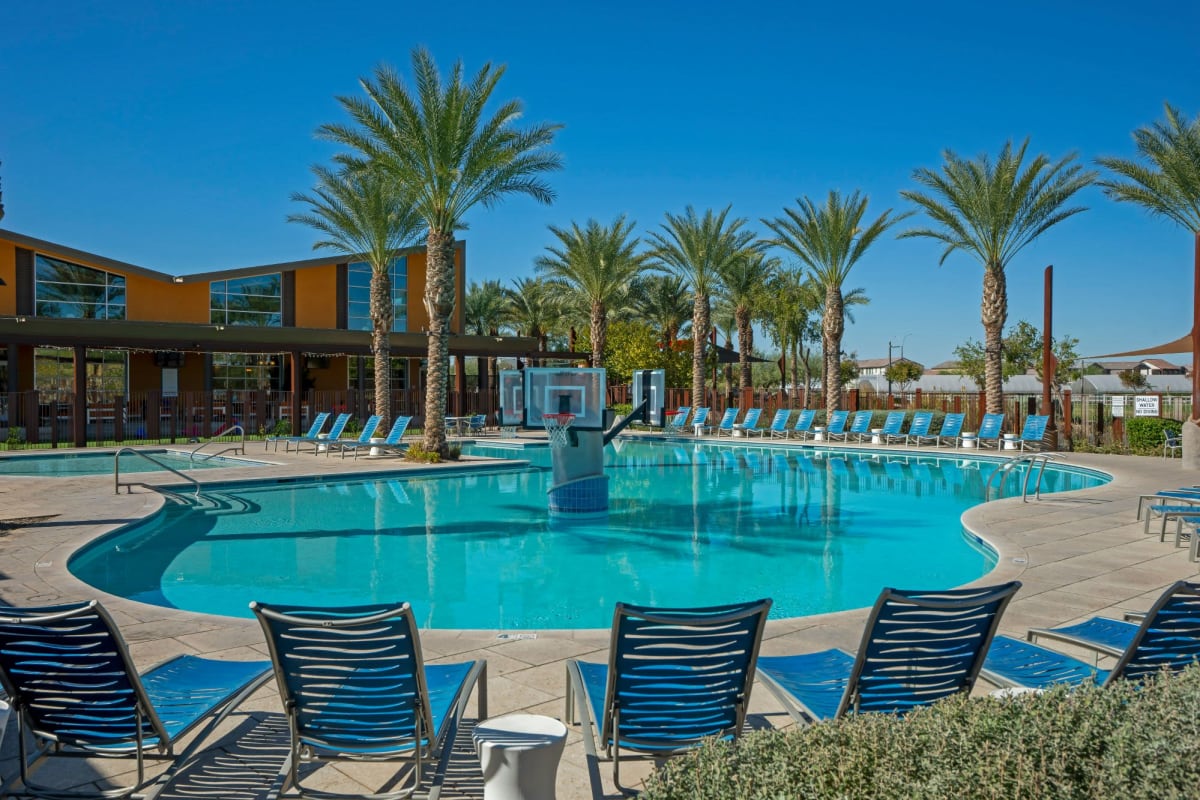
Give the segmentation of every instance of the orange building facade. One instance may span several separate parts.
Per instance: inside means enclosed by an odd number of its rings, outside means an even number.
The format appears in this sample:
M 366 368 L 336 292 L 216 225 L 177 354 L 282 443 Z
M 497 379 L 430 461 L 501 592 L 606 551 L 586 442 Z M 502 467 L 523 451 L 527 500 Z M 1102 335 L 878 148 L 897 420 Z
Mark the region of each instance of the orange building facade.
M 11 231 L 0 229 L 0 399 L 0 428 L 11 418 L 23 417 L 27 434 L 34 434 L 34 404 L 41 424 L 56 414 L 45 407 L 69 402 L 71 421 L 85 425 L 116 415 L 112 408 L 119 405 L 125 421 L 131 401 L 172 406 L 178 397 L 214 409 L 205 415 L 202 434 L 211 420 L 233 421 L 230 407 L 253 396 L 257 414 L 241 413 L 262 429 L 283 419 L 312 416 L 311 406 L 342 395 L 369 396 L 372 382 L 368 304 L 369 266 L 360 260 L 332 257 L 176 275 L 123 262 Z M 428 320 L 423 303 L 427 264 L 424 247 L 399 252 L 392 265 L 395 322 L 391 339 L 393 387 L 402 406 L 423 389 Z M 467 246 L 460 240 L 455 246 L 456 305 L 450 326 L 457 387 L 462 392 L 465 357 L 525 356 L 537 343 L 518 337 L 463 336 Z M 80 439 L 77 423 L 70 438 Z

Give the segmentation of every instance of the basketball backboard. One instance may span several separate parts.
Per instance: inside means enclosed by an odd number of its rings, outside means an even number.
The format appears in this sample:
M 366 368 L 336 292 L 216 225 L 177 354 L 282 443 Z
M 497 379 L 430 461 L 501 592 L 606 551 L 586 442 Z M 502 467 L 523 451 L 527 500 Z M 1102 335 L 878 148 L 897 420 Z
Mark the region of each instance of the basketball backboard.
M 499 424 L 503 426 L 524 426 L 524 379 L 521 371 L 515 370 L 502 370 L 498 372 L 499 384 L 500 407 Z
M 664 415 L 665 393 L 665 370 L 634 370 L 633 375 L 633 390 L 631 401 L 635 409 L 644 401 L 648 401 L 648 407 L 642 420 L 653 426 L 662 427 L 665 423 Z
M 598 368 L 525 368 L 524 373 L 524 427 L 537 430 L 543 427 L 543 415 L 553 413 L 569 413 L 576 416 L 572 426 L 578 430 L 603 431 L 603 411 L 606 398 L 606 370 Z

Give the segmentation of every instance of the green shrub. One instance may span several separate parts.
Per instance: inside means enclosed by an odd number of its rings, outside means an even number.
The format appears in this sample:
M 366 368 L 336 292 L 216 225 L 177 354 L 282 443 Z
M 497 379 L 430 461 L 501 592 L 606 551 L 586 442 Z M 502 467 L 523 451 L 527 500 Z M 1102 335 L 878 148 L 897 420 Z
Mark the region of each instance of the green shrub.
M 461 455 L 461 447 L 456 445 L 447 445 L 445 456 L 434 450 L 427 450 L 421 442 L 412 442 L 404 451 L 405 460 L 421 463 L 439 463 L 444 460 L 458 460 Z
M 1164 441 L 1164 431 L 1169 430 L 1173 434 L 1179 434 L 1182 426 L 1180 422 L 1174 420 L 1154 417 L 1130 417 L 1125 420 L 1129 449 L 1136 453 L 1148 453 L 1161 454 Z
M 13 426 L 8 428 L 8 433 L 5 442 L 7 449 L 14 449 L 23 445 L 25 441 L 24 430 L 23 428 Z
M 736 744 L 714 742 L 670 761 L 648 781 L 642 800 L 775 800 L 779 798 L 907 798 L 927 800 L 962 800 L 966 798 L 1145 799 L 1194 797 L 1200 782 L 1200 668 L 1192 667 L 1179 676 L 1161 676 L 1141 689 L 1129 683 L 1108 688 L 1061 689 L 1006 699 L 955 697 L 900 718 L 889 715 L 867 714 L 784 732 L 766 731 L 749 734 Z
M 281 419 L 276 422 L 273 427 L 271 433 L 274 436 L 278 437 L 291 435 L 291 425 L 289 420 Z
M 633 405 L 630 403 L 619 403 L 612 406 L 614 413 L 618 416 L 625 417 L 632 413 Z

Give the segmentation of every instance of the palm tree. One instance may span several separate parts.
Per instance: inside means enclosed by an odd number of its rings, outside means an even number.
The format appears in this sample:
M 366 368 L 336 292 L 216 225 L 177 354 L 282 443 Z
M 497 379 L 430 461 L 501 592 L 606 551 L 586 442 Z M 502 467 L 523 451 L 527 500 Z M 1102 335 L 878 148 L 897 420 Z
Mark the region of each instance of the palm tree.
M 750 360 L 753 346 L 753 321 L 755 312 L 764 301 L 767 284 L 779 268 L 781 263 L 778 258 L 768 257 L 760 251 L 751 251 L 743 258 L 728 264 L 721 274 L 722 297 L 732 308 L 738 338 L 740 378 L 739 383 L 742 390 L 752 387 Z
M 541 176 L 562 167 L 561 156 L 549 149 L 559 125 L 540 124 L 521 129 L 516 126 L 524 111 L 520 100 L 505 101 L 489 117 L 484 111 L 505 68 L 485 64 L 468 83 L 460 60 L 444 82 L 428 50 L 417 48 L 412 52 L 413 93 L 391 66 L 378 66 L 373 79 L 360 80 L 368 98 L 338 98 L 354 124 L 325 124 L 318 135 L 352 149 L 346 160 L 375 164 L 409 192 L 427 227 L 427 275 L 423 301 L 428 318 L 428 368 L 423 447 L 428 451 L 446 453 L 445 413 L 447 394 L 447 371 L 441 367 L 449 362 L 449 324 L 454 305 L 454 233 L 464 227 L 464 215 L 477 204 L 489 209 L 511 194 L 526 194 L 543 203 L 550 204 L 555 196 Z
M 619 215 L 609 227 L 589 218 L 584 228 L 573 222 L 569 230 L 550 225 L 549 229 L 558 238 L 560 245 L 546 247 L 549 254 L 538 257 L 535 261 L 537 271 L 548 276 L 556 283 L 570 289 L 588 306 L 590 320 L 591 362 L 592 367 L 602 367 L 609 311 L 612 306 L 623 303 L 631 282 L 643 269 L 647 257 L 636 252 L 640 239 L 631 235 L 635 223 L 626 221 L 625 215 Z
M 1135 131 L 1133 135 L 1141 162 L 1111 157 L 1098 159 L 1098 163 L 1116 175 L 1099 182 L 1106 195 L 1117 202 L 1129 202 L 1142 206 L 1153 215 L 1167 218 L 1192 232 L 1195 240 L 1194 253 L 1194 286 L 1200 287 L 1200 115 L 1190 121 L 1169 104 L 1164 104 L 1166 120 Z M 1200 376 L 1200 304 L 1194 308 L 1192 337 L 1193 360 L 1192 376 Z M 1200 379 L 1193 378 L 1192 420 L 1200 419 Z
M 308 225 L 327 237 L 314 243 L 314 249 L 334 249 L 348 256 L 361 256 L 372 269 L 369 310 L 372 326 L 371 350 L 374 362 L 375 413 L 381 416 L 384 426 L 391 420 L 390 341 L 394 318 L 394 306 L 390 274 L 391 264 L 400 248 L 414 244 L 425 229 L 424 220 L 394 180 L 377 169 L 370 168 L 333 170 L 322 166 L 314 166 L 312 170 L 317 180 L 311 194 L 293 193 L 291 200 L 309 205 L 309 211 L 288 215 L 288 221 Z
M 664 347 L 672 348 L 692 316 L 693 302 L 684 280 L 680 276 L 655 274 L 642 276 L 634 281 L 630 290 L 631 305 L 635 318 L 657 329 Z
M 928 191 L 904 190 L 900 195 L 914 203 L 934 221 L 934 227 L 905 230 L 899 238 L 929 237 L 946 245 L 938 264 L 942 263 L 957 249 L 974 256 L 984 267 L 981 319 L 985 333 L 985 388 L 988 413 L 1002 412 L 1002 338 L 1007 316 L 1006 268 L 1015 255 L 1052 226 L 1087 209 L 1081 206 L 1066 207 L 1073 194 L 1094 182 L 1096 173 L 1083 170 L 1072 153 L 1053 163 L 1041 153 L 1023 168 L 1028 138 L 1016 150 L 1008 141 L 994 163 L 985 153 L 969 161 L 946 149 L 941 172 L 919 167 L 912 177 Z
M 564 309 L 560 291 L 543 278 L 520 278 L 513 281 L 514 288 L 505 289 L 507 301 L 507 321 L 517 330 L 519 335 L 535 338 L 539 349 L 543 351 L 547 349 L 548 338 L 562 319 Z
M 810 331 L 810 316 L 819 309 L 820 298 L 811 281 L 806 279 L 801 270 L 792 268 L 781 268 L 776 270 L 767 283 L 763 320 L 765 330 L 779 348 L 785 362 L 790 361 L 787 374 L 781 366 L 781 382 L 792 386 L 792 392 L 786 392 L 790 408 L 797 408 L 797 390 L 800 385 L 800 369 L 804 368 L 804 384 L 807 398 L 807 387 L 812 383 L 803 343 Z
M 693 350 L 692 403 L 702 405 L 705 394 L 705 356 L 710 327 L 711 296 L 718 290 L 721 272 L 731 263 L 742 258 L 753 249 L 754 233 L 742 229 L 746 222 L 744 217 L 726 221 L 731 205 L 715 215 L 711 209 L 705 211 L 703 218 L 698 217 L 693 207 L 688 206 L 683 215 L 666 214 L 662 232 L 650 233 L 652 245 L 649 255 L 664 269 L 683 279 L 693 291 L 692 337 Z
M 845 297 L 841 288 L 850 271 L 879 236 L 907 215 L 893 216 L 890 208 L 863 229 L 862 222 L 869 200 L 857 191 L 844 198 L 835 190 L 830 192 L 826 203 L 819 207 L 808 197 L 799 198 L 797 209 L 784 209 L 785 217 L 762 221 L 776 234 L 768 243 L 784 248 L 807 266 L 810 277 L 824 293 L 824 307 L 822 324 L 823 380 L 827 415 L 837 409 L 840 399 L 840 354 L 845 322 Z

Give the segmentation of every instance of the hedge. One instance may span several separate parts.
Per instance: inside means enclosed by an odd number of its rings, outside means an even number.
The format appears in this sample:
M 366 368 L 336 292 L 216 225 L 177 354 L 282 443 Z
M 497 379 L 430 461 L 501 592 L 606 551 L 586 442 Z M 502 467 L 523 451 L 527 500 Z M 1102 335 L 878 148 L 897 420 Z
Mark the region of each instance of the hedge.
M 1153 417 L 1131 417 L 1126 420 L 1126 428 L 1129 448 L 1135 452 L 1156 451 L 1161 453 L 1165 439 L 1163 430 L 1168 430 L 1176 435 L 1180 433 L 1182 424 L 1176 420 Z
M 1161 676 L 1140 689 L 1131 683 L 1107 688 L 1058 689 L 1004 699 L 955 697 L 900 718 L 870 713 L 784 732 L 753 732 L 735 744 L 713 742 L 668 762 L 649 779 L 641 800 L 778 800 L 782 798 L 907 798 L 927 800 L 963 800 L 967 798 L 1054 798 L 1058 799 L 1121 798 L 1152 800 L 1196 797 L 1200 786 L 1200 668 L 1194 666 L 1178 676 Z

